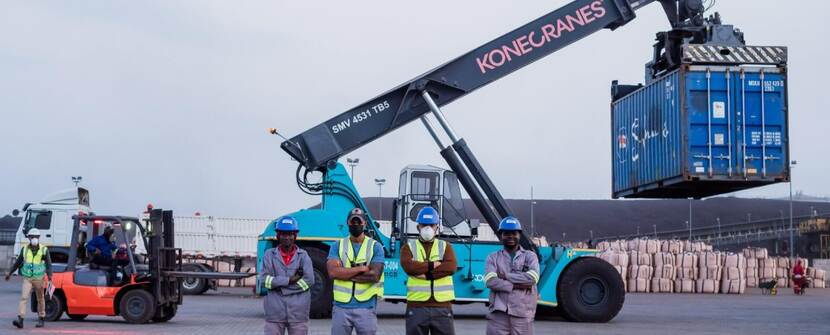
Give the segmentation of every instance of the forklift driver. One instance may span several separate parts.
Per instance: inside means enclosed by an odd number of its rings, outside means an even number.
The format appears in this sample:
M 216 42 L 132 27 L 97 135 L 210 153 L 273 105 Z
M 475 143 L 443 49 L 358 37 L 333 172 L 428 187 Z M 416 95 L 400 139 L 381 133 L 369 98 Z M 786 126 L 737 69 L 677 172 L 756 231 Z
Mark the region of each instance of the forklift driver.
M 102 235 L 97 236 L 87 243 L 86 250 L 88 255 L 92 255 L 91 265 L 95 265 L 109 267 L 113 266 L 113 251 L 117 249 L 115 243 L 115 237 L 113 233 L 114 232 L 112 227 L 106 227 Z

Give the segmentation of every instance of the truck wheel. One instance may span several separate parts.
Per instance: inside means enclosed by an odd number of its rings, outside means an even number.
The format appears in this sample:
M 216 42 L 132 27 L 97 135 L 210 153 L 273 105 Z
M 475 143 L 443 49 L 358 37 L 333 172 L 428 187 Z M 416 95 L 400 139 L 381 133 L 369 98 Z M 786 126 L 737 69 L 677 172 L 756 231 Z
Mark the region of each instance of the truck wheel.
M 208 284 L 206 279 L 197 278 L 193 278 L 187 277 L 182 280 L 182 293 L 185 295 L 198 295 L 204 293 L 208 288 Z M 190 272 L 205 272 L 205 268 L 195 263 L 188 263 L 182 265 L 182 270 Z
M 560 277 L 557 286 L 557 296 L 559 304 L 559 309 L 564 317 L 570 321 L 583 322 L 608 322 L 616 316 L 622 307 L 625 296 L 624 284 L 620 275 L 610 264 L 601 259 L 593 257 L 581 257 L 568 266 Z
M 143 289 L 134 289 L 124 294 L 119 303 L 119 310 L 121 315 L 128 323 L 139 324 L 147 323 L 151 320 L 155 313 L 156 308 L 154 298 L 150 293 Z
M 61 295 L 55 293 L 50 300 L 46 298 L 48 297 L 44 297 L 45 301 L 45 315 L 44 320 L 51 322 L 56 321 L 60 319 L 65 310 L 65 304 L 64 300 Z M 33 308 L 33 312 L 37 312 L 37 300 L 33 292 L 31 298 L 34 303 Z
M 311 296 L 310 316 L 316 319 L 331 317 L 333 295 L 332 286 L 332 281 L 329 279 L 326 267 L 327 255 L 325 251 L 315 248 L 306 249 L 312 261 L 315 279 L 314 285 L 310 288 L 312 297 Z
M 177 309 L 177 305 L 171 305 L 169 306 L 163 306 L 157 309 L 156 314 L 152 320 L 157 323 L 166 322 L 172 319 L 176 315 Z M 159 313 L 163 311 L 165 315 L 161 316 Z

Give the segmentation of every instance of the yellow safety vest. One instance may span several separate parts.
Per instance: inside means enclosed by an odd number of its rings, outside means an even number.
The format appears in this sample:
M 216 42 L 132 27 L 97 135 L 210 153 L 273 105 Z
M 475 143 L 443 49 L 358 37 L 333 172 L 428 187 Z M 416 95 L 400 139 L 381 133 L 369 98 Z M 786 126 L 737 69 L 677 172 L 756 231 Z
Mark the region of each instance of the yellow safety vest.
M 407 300 L 419 302 L 428 301 L 431 295 L 439 302 L 445 302 L 454 300 L 455 298 L 453 283 L 453 276 L 448 276 L 434 280 L 422 279 L 409 276 L 407 280 Z M 443 261 L 447 244 L 444 240 L 435 239 L 431 248 L 429 262 Z M 421 262 L 425 261 L 425 250 L 419 239 L 413 239 L 408 242 L 410 250 L 413 256 L 413 260 Z
M 335 279 L 333 285 L 333 297 L 335 301 L 342 303 L 346 303 L 350 302 L 353 296 L 358 302 L 365 302 L 376 296 L 382 298 L 384 293 L 384 274 L 381 274 L 379 281 L 375 283 L 359 283 L 352 281 Z M 373 252 L 376 241 L 366 236 L 357 253 L 356 258 L 350 239 L 346 238 L 340 240 L 338 252 L 343 268 L 349 268 L 364 265 L 369 265 L 373 256 Z
M 31 248 L 27 246 L 23 248 L 22 252 L 24 253 L 24 262 L 20 272 L 22 276 L 35 279 L 39 279 L 43 277 L 45 273 L 45 261 L 43 258 L 47 251 L 47 247 L 40 245 L 36 253 L 33 254 Z

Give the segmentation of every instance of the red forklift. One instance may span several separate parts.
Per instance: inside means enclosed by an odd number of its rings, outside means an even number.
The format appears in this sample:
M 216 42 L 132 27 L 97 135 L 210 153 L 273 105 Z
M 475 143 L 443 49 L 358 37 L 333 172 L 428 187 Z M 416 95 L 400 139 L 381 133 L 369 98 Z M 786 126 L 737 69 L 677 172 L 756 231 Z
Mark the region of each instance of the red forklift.
M 175 247 L 173 214 L 171 210 L 153 209 L 144 223 L 135 217 L 118 216 L 74 215 L 69 258 L 67 264 L 53 264 L 53 280 L 54 292 L 46 303 L 46 321 L 58 321 L 64 313 L 72 320 L 82 320 L 89 315 L 120 316 L 130 323 L 166 322 L 173 318 L 182 302 L 182 282 L 185 277 L 212 279 L 218 273 L 182 272 L 181 249 Z M 85 249 L 86 235 L 97 236 L 106 227 L 112 227 L 118 250 L 113 252 L 113 266 L 104 266 L 91 263 Z M 139 242 L 143 242 L 147 251 L 147 255 L 136 255 L 134 251 L 137 229 L 140 233 Z M 32 310 L 36 312 L 36 299 L 32 299 Z

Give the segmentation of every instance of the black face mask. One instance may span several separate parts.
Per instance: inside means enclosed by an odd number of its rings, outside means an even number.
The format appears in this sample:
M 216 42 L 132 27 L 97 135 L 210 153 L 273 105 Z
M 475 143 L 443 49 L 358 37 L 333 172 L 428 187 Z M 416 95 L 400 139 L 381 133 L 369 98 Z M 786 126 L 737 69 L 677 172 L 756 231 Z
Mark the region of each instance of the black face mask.
M 364 225 L 349 225 L 349 231 L 350 235 L 354 237 L 358 237 L 364 233 Z

